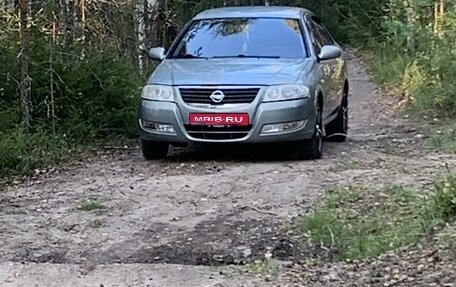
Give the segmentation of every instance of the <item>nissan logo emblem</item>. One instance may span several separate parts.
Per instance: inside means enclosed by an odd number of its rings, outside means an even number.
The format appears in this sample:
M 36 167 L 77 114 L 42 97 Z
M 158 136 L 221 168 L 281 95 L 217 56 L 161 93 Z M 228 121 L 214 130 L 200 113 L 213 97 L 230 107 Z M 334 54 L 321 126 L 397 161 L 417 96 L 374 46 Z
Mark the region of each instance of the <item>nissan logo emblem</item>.
M 220 103 L 224 100 L 225 96 L 223 92 L 219 90 L 214 91 L 211 95 L 210 98 L 214 103 Z

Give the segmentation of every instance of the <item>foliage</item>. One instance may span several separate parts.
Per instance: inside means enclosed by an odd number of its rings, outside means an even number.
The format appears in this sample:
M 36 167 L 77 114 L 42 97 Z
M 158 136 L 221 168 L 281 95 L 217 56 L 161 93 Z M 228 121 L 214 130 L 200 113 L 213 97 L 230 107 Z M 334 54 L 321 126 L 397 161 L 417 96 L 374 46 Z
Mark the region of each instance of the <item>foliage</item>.
M 381 192 L 368 190 L 357 187 L 353 187 L 329 190 L 327 198 L 323 206 L 312 214 L 304 217 L 299 228 L 300 232 L 309 235 L 313 243 L 321 245 L 327 248 L 331 248 L 343 259 L 357 259 L 375 256 L 396 248 L 417 242 L 422 236 L 430 232 L 442 223 L 442 219 L 435 215 L 435 211 L 429 203 L 433 199 L 424 197 L 419 191 L 411 190 L 398 186 L 390 186 Z
M 442 180 L 435 182 L 434 210 L 440 214 L 444 218 L 448 220 L 456 219 L 456 175 L 450 175 Z
M 109 20 L 106 15 L 115 15 L 128 19 L 120 9 L 110 9 L 95 12 L 85 23 L 86 30 L 81 25 L 79 16 L 56 23 L 59 7 L 54 1 L 47 1 L 51 4 L 31 16 L 29 32 L 30 38 L 29 73 L 32 83 L 32 95 L 31 130 L 26 130 L 21 127 L 21 111 L 18 91 L 20 64 L 18 55 L 22 52 L 19 43 L 17 12 L 6 9 L 0 18 L 0 73 L 1 80 L 0 96 L 0 177 L 16 174 L 23 174 L 35 169 L 53 164 L 66 157 L 78 147 L 91 146 L 105 140 L 136 136 L 136 108 L 142 82 L 136 64 L 136 47 L 128 48 L 125 29 L 118 25 L 107 27 Z M 89 12 L 94 8 L 88 7 Z
M 435 128 L 435 130 L 430 136 L 427 142 L 428 142 L 429 146 L 436 149 L 440 149 L 452 153 L 456 153 L 456 123 L 447 125 L 445 123 L 443 127 Z
M 29 133 L 19 127 L 21 117 L 18 100 L 10 95 L 16 95 L 17 85 L 16 81 L 12 80 L 7 81 L 1 92 L 5 95 L 2 99 L 2 107 L 7 107 L 0 111 L 0 170 L 0 176 L 15 174 L 22 174 L 39 167 L 53 164 L 61 159 L 63 155 L 68 155 L 68 148 L 84 145 L 93 145 L 102 140 L 121 137 L 130 137 L 135 135 L 137 96 L 139 92 L 140 83 L 139 78 L 128 59 L 119 59 L 108 49 L 85 49 L 73 46 L 70 51 L 60 50 L 55 52 L 63 56 L 54 59 L 53 70 L 49 72 L 49 65 L 46 58 L 49 48 L 46 43 L 34 42 L 33 64 L 30 70 L 30 76 L 33 80 L 33 128 Z M 54 94 L 53 111 L 50 105 L 49 73 L 54 73 L 54 80 L 53 84 Z M 14 62 L 7 58 L 0 56 L 0 63 Z
M 14 128 L 0 133 L 0 176 L 16 174 L 23 174 L 41 167 L 50 165 L 61 159 L 67 158 L 70 154 L 71 146 L 63 136 L 52 136 L 42 130 L 38 130 L 33 133 L 26 132 L 21 128 Z
M 433 117 L 456 118 L 456 87 L 453 80 L 456 75 L 456 55 L 453 48 L 456 41 L 456 4 L 444 1 L 430 1 L 415 1 L 416 5 L 412 7 L 407 7 L 400 3 L 396 3 L 395 9 L 404 13 L 397 12 L 383 21 L 383 40 L 369 43 L 369 47 L 375 56 L 373 67 L 373 72 L 376 79 L 389 87 L 393 94 L 398 94 L 404 97 L 410 104 L 411 110 L 422 114 L 426 114 Z M 412 15 L 408 18 L 404 17 L 407 13 Z
M 274 259 L 270 258 L 266 258 L 262 260 L 256 260 L 253 262 L 247 265 L 248 268 L 254 272 L 260 274 L 271 274 L 276 275 L 278 272 L 281 263 Z

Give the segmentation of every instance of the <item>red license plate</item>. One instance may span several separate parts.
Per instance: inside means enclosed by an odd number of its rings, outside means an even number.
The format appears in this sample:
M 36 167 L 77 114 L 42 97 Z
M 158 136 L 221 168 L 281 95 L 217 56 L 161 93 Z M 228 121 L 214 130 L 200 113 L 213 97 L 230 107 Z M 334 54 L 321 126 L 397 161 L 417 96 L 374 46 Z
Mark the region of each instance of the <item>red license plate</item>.
M 226 114 L 218 114 L 208 113 L 210 114 L 202 113 L 195 113 L 191 114 L 189 120 L 190 124 L 195 125 L 212 125 L 235 126 L 249 126 L 249 115 L 245 113 L 240 113 L 232 114 L 234 113 Z

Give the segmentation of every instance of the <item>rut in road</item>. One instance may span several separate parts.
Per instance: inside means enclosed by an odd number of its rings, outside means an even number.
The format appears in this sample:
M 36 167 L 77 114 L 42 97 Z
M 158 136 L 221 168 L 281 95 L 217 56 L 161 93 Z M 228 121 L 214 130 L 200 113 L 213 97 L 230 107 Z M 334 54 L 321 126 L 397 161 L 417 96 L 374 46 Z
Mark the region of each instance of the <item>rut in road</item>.
M 324 159 L 316 161 L 291 161 L 271 160 L 269 154 L 281 155 L 281 151 L 273 151 L 265 147 L 258 149 L 224 147 L 207 149 L 195 148 L 175 149 L 170 159 L 158 162 L 147 162 L 142 159 L 138 150 L 120 151 L 100 154 L 18 185 L 3 187 L 0 199 L 0 257 L 5 261 L 20 262 L 106 264 L 119 263 L 170 263 L 194 265 L 213 265 L 251 262 L 269 252 L 276 258 L 284 260 L 297 260 L 301 258 L 321 254 L 322 250 L 309 249 L 304 242 L 295 239 L 285 228 L 301 215 L 317 207 L 326 189 L 336 186 L 355 185 L 378 189 L 389 183 L 420 187 L 430 185 L 435 176 L 443 170 L 446 163 L 456 161 L 448 156 L 423 151 L 423 141 L 417 124 L 394 116 L 391 112 L 394 101 L 383 97 L 370 80 L 362 64 L 353 58 L 350 62 L 350 133 L 347 143 L 325 143 Z M 90 202 L 96 210 L 86 212 L 80 208 Z

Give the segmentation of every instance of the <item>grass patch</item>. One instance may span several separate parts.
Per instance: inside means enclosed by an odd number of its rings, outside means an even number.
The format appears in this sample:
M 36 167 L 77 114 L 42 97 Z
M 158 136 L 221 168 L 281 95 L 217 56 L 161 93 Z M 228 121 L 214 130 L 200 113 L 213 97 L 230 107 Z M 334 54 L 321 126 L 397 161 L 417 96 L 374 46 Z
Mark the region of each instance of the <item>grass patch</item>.
M 433 210 L 437 213 L 443 218 L 448 221 L 452 221 L 456 219 L 456 175 L 450 175 L 445 178 L 436 182 L 435 185 L 435 193 L 432 204 Z
M 281 266 L 281 262 L 273 258 L 265 258 L 263 259 L 259 259 L 244 265 L 233 265 L 218 267 L 212 271 L 219 273 L 227 278 L 234 278 L 242 274 L 251 273 L 260 275 L 265 276 L 266 274 L 266 278 L 276 276 L 278 275 Z
M 445 218 L 440 215 L 442 210 L 453 210 L 448 204 L 453 202 L 453 198 L 447 195 L 442 199 L 436 195 L 424 195 L 422 191 L 404 188 L 400 186 L 392 185 L 381 191 L 369 190 L 358 187 L 338 188 L 329 190 L 324 205 L 311 215 L 304 217 L 298 228 L 299 232 L 308 235 L 312 243 L 334 250 L 340 259 L 359 259 L 376 256 L 393 249 L 415 243 L 425 235 L 430 233 L 443 224 Z M 456 196 L 456 191 L 451 189 L 450 193 Z M 456 185 L 453 181 L 451 185 L 456 189 Z M 441 203 L 436 205 L 436 200 Z
M 267 274 L 276 275 L 278 272 L 280 266 L 280 262 L 277 260 L 272 258 L 268 258 L 268 259 L 261 260 L 257 260 L 253 262 L 248 264 L 247 267 L 249 269 L 256 273 L 261 274 Z
M 76 148 L 67 143 L 64 138 L 57 136 L 52 136 L 43 131 L 37 131 L 33 133 L 28 133 L 20 129 L 15 129 L 4 133 L 0 131 L 0 178 L 4 178 L 9 176 L 26 174 L 33 170 L 49 166 L 57 162 L 66 158 L 70 155 L 70 151 Z
M 84 201 L 79 208 L 80 210 L 89 212 L 91 211 L 98 210 L 102 210 L 106 207 L 104 205 L 99 202 L 95 199 L 91 199 Z
M 439 149 L 447 152 L 456 153 L 456 123 L 445 127 L 437 128 L 430 136 L 427 142 L 429 147 L 435 149 Z
M 0 183 L 6 183 L 20 176 L 45 173 L 47 169 L 57 164 L 73 159 L 78 158 L 91 151 L 97 150 L 102 146 L 121 146 L 132 143 L 127 137 L 121 135 L 117 136 L 107 137 L 103 139 L 90 139 L 85 142 L 72 140 L 64 135 L 59 134 L 53 135 L 44 130 L 38 130 L 31 132 L 27 132 L 19 128 L 9 130 L 5 132 L 0 131 Z
M 382 49 L 374 48 L 374 53 L 363 54 L 363 59 L 367 62 L 371 69 L 370 70 L 375 81 L 376 82 L 385 85 L 389 88 L 400 88 L 402 85 L 402 79 L 406 70 L 408 65 L 412 62 L 410 58 L 406 56 L 388 52 Z

